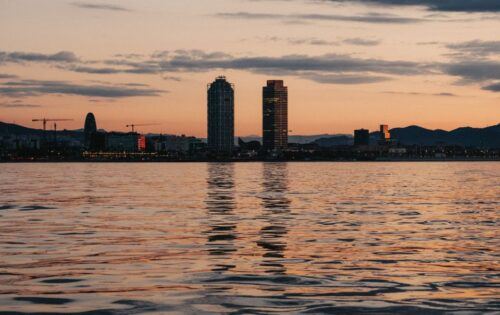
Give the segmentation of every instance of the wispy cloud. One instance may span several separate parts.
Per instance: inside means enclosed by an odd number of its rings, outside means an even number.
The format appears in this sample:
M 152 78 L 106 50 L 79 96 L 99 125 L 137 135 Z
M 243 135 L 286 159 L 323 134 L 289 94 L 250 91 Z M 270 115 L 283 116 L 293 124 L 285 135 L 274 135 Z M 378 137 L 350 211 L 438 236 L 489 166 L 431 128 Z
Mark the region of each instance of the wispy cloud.
M 158 96 L 166 91 L 156 89 L 146 88 L 132 87 L 120 85 L 83 85 L 62 81 L 23 80 L 0 83 L 0 95 L 11 97 L 17 97 L 34 96 L 48 94 L 54 94 L 73 95 L 93 97 L 114 98 L 120 98 L 144 96 Z
M 444 73 L 453 76 L 457 76 L 461 78 L 458 83 L 465 84 L 489 81 L 494 80 L 500 80 L 500 62 L 487 60 L 473 60 L 469 61 L 459 61 L 447 64 L 445 64 L 442 66 Z
M 75 54 L 70 52 L 47 55 L 35 53 L 0 53 L 3 62 L 18 62 L 26 60 L 49 64 L 68 71 L 100 75 L 108 75 L 124 73 L 131 74 L 157 74 L 166 79 L 178 81 L 179 77 L 175 73 L 190 73 L 220 70 L 238 70 L 264 74 L 293 76 L 321 83 L 336 84 L 361 84 L 381 82 L 392 79 L 396 76 L 435 75 L 446 75 L 458 77 L 457 84 L 478 84 L 482 86 L 488 86 L 500 80 L 500 64 L 498 60 L 483 58 L 457 58 L 450 62 L 418 62 L 401 60 L 367 59 L 344 54 L 302 55 L 285 55 L 276 57 L 260 56 L 234 56 L 220 51 L 210 52 L 199 50 L 158 51 L 151 55 L 133 59 L 127 58 L 115 58 L 92 62 L 78 59 Z M 25 95 L 29 93 L 54 93 L 96 96 L 107 95 L 111 97 L 154 96 L 162 91 L 147 88 L 131 90 L 118 86 L 108 85 L 85 86 L 66 83 L 47 81 L 41 85 L 29 80 L 31 87 L 12 86 L 11 82 L 0 83 L 0 93 L 20 93 Z M 476 42 L 456 43 L 452 48 L 479 56 L 495 54 L 496 42 Z M 378 41 L 356 38 L 340 41 L 360 45 L 376 45 Z M 308 43 L 316 39 L 310 38 L 300 39 L 287 38 L 294 44 Z
M 381 44 L 380 40 L 373 39 L 355 38 L 349 38 L 334 40 L 327 40 L 314 37 L 287 37 L 269 36 L 267 37 L 256 37 L 257 40 L 263 42 L 283 42 L 292 45 L 300 45 L 323 46 L 338 46 L 343 44 L 359 46 L 375 46 Z
M 61 62 L 65 63 L 76 62 L 80 59 L 72 52 L 66 51 L 62 51 L 52 54 L 35 53 L 27 52 L 10 52 L 0 51 L 0 64 L 8 63 L 35 62 Z
M 495 92 L 500 92 L 500 82 L 495 82 L 497 83 L 494 83 L 487 85 L 482 88 L 484 90 Z
M 337 84 L 348 85 L 363 84 L 374 83 L 386 81 L 391 79 L 390 77 L 378 76 L 367 74 L 353 75 L 355 74 L 321 74 L 315 73 L 307 74 L 307 73 L 302 75 L 302 77 L 313 81 L 318 83 L 329 84 Z
M 227 13 L 218 13 L 214 15 L 220 18 L 254 20 L 269 20 L 290 22 L 291 21 L 339 21 L 378 24 L 406 24 L 423 22 L 425 19 L 409 17 L 404 17 L 391 14 L 370 13 L 359 15 L 347 15 L 325 14 L 278 14 L 262 13 L 240 12 L 229 12 Z
M 22 109 L 33 108 L 37 108 L 42 106 L 40 105 L 33 104 L 29 104 L 14 102 L 10 102 L 12 103 L 0 103 L 0 108 L 18 108 Z
M 10 74 L 0 73 L 0 79 L 13 79 L 18 77 L 15 75 Z
M 338 2 L 356 2 L 374 5 L 386 5 L 409 6 L 422 6 L 435 11 L 464 12 L 500 12 L 500 1 L 496 0 L 325 0 L 323 1 Z
M 376 46 L 380 44 L 382 42 L 379 40 L 370 39 L 356 38 L 347 38 L 349 39 L 344 39 L 342 42 L 347 44 L 361 46 Z
M 489 41 L 473 40 L 464 42 L 448 44 L 445 46 L 449 49 L 453 50 L 453 53 L 449 54 L 452 56 L 462 58 L 480 58 L 489 57 L 500 56 L 500 41 Z
M 118 11 L 132 11 L 129 9 L 124 7 L 111 4 L 101 3 L 97 3 L 77 2 L 73 2 L 72 5 L 79 8 L 86 9 L 97 10 Z
M 382 93 L 391 94 L 411 95 L 422 96 L 433 96 L 452 97 L 457 97 L 458 95 L 448 92 L 430 93 L 416 92 L 412 92 L 392 91 L 386 91 Z

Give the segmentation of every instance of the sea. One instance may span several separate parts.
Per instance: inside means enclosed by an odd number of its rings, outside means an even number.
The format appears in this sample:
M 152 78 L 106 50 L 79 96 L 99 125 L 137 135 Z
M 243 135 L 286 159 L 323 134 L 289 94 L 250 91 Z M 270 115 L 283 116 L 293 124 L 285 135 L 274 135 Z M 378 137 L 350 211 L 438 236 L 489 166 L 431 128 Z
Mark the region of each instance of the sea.
M 500 162 L 251 162 L 247 163 L 24 163 L 0 164 L 0 314 L 401 314 L 500 314 Z

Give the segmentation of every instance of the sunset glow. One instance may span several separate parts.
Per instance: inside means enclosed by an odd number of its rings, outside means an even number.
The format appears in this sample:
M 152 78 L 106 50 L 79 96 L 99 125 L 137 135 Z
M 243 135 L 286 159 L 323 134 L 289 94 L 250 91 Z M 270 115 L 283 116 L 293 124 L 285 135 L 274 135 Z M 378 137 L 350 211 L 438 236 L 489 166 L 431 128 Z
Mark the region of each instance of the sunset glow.
M 235 135 L 262 135 L 262 88 L 268 79 L 285 79 L 289 95 L 289 127 L 291 134 L 352 133 L 354 129 L 365 127 L 375 131 L 382 122 L 394 127 L 413 125 L 450 130 L 462 126 L 482 127 L 497 124 L 500 116 L 499 78 L 500 68 L 500 18 L 494 10 L 472 10 L 434 6 L 381 5 L 384 1 L 365 2 L 292 0 L 288 1 L 259 1 L 237 0 L 197 1 L 68 1 L 0 0 L 0 121 L 41 128 L 41 124 L 30 120 L 45 117 L 74 119 L 60 124 L 60 128 L 82 129 L 86 112 L 94 112 L 99 129 L 126 131 L 126 124 L 152 124 L 140 128 L 140 132 L 158 132 L 206 137 L 206 85 L 219 75 L 225 75 L 235 86 Z

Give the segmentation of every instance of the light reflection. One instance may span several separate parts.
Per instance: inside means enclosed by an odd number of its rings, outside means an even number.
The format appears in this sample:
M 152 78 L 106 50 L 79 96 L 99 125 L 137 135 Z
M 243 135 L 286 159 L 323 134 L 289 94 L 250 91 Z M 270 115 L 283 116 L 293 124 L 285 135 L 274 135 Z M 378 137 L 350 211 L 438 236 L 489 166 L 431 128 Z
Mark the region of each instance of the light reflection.
M 286 268 L 283 262 L 287 245 L 286 242 L 286 236 L 288 232 L 287 221 L 290 211 L 290 200 L 287 196 L 288 184 L 288 176 L 287 163 L 263 163 L 262 186 L 263 191 L 261 199 L 263 208 L 263 215 L 267 224 L 260 230 L 260 240 L 256 243 L 265 250 L 261 266 L 265 267 L 267 273 L 278 274 L 286 274 Z
M 234 213 L 236 207 L 234 187 L 234 165 L 227 163 L 209 163 L 207 166 L 207 194 L 205 202 L 209 220 L 208 224 L 210 228 L 207 232 L 207 245 L 209 254 L 215 256 L 221 256 L 219 259 L 215 258 L 216 264 L 212 271 L 225 271 L 235 268 L 234 264 L 228 264 L 217 261 L 220 259 L 230 259 L 231 253 L 236 251 L 234 241 L 237 237 L 236 232 L 236 219 Z

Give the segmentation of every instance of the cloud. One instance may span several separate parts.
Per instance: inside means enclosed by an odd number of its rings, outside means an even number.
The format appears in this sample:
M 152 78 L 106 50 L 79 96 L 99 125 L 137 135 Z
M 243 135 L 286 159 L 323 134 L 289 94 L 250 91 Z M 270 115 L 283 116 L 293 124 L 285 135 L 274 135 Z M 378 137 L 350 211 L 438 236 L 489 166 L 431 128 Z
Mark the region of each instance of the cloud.
M 56 66 L 69 71 L 93 74 L 117 74 L 121 73 L 138 74 L 160 74 L 163 78 L 175 81 L 180 79 L 175 73 L 191 73 L 221 70 L 239 70 L 262 74 L 292 76 L 321 83 L 338 84 L 360 84 L 380 82 L 392 79 L 395 76 L 436 75 L 447 75 L 459 77 L 457 84 L 488 84 L 500 80 L 500 62 L 495 60 L 467 58 L 454 60 L 448 63 L 428 63 L 409 61 L 360 58 L 342 54 L 304 55 L 287 55 L 275 57 L 261 56 L 236 56 L 217 51 L 209 52 L 198 50 L 175 50 L 158 52 L 140 59 L 120 58 L 88 62 L 77 59 L 73 53 L 48 55 L 34 53 L 3 53 L 3 60 L 33 60 L 50 62 L 61 60 Z M 30 88 L 13 87 L 7 82 L 0 85 L 0 93 L 8 94 L 53 93 L 94 96 L 109 95 L 104 97 L 153 96 L 163 91 L 146 88 L 132 90 L 109 84 L 100 84 L 88 86 L 55 81 L 27 81 L 33 83 Z M 472 41 L 455 44 L 450 47 L 478 55 L 490 55 L 495 52 L 496 41 L 486 42 Z M 341 42 L 362 45 L 375 45 L 378 41 L 358 38 L 343 39 Z M 289 40 L 297 44 L 310 42 L 316 38 L 292 38 L 282 39 L 276 38 L 276 40 Z M 75 59 L 79 62 L 68 62 Z
M 500 80 L 500 62 L 493 61 L 489 60 L 473 60 L 469 61 L 465 60 L 466 61 L 453 62 L 442 66 L 444 73 L 448 74 L 448 75 L 461 77 L 460 83 L 464 84 L 482 82 L 492 80 Z
M 164 58 L 153 57 L 147 60 L 137 61 L 122 59 L 104 61 L 107 67 L 97 68 L 92 68 L 76 66 L 69 66 L 68 70 L 98 74 L 126 73 L 149 74 L 162 74 L 163 77 L 173 79 L 172 73 L 187 72 L 201 72 L 217 70 L 241 70 L 264 74 L 274 74 L 291 75 L 322 82 L 328 81 L 341 83 L 358 81 L 359 82 L 378 82 L 389 79 L 387 77 L 381 78 L 380 74 L 389 75 L 413 75 L 429 72 L 426 65 L 412 62 L 354 58 L 348 55 L 327 54 L 318 56 L 298 55 L 287 55 L 279 57 L 237 57 L 221 52 L 205 52 L 198 50 L 179 50 L 163 54 Z M 312 71 L 319 74 L 332 74 L 343 75 L 343 77 L 326 77 L 311 75 Z M 366 75 L 364 80 L 353 75 Z M 373 74 L 378 74 L 376 79 Z
M 95 3 L 77 2 L 73 2 L 72 5 L 79 8 L 97 10 L 119 11 L 131 11 L 131 10 L 124 7 L 115 5 L 99 3 Z
M 340 42 L 336 41 L 330 41 L 321 39 L 314 37 L 288 37 L 284 38 L 276 36 L 269 36 L 265 37 L 256 37 L 255 39 L 261 42 L 283 42 L 287 43 L 291 45 L 303 45 L 324 46 L 338 46 Z
M 315 82 L 326 84 L 344 84 L 348 85 L 355 84 L 360 84 L 375 83 L 390 80 L 390 78 L 386 77 L 379 76 L 365 75 L 357 75 L 335 74 L 325 74 L 327 75 L 321 74 L 313 73 L 311 74 L 303 74 L 302 77 L 311 80 Z
M 173 76 L 163 76 L 162 78 L 167 81 L 171 81 L 180 82 L 182 81 L 182 78 L 181 77 Z
M 232 13 L 221 13 L 215 14 L 216 17 L 234 19 L 257 20 L 276 20 L 288 22 L 293 21 L 340 21 L 379 24 L 405 24 L 416 23 L 425 21 L 425 19 L 405 17 L 391 14 L 369 13 L 361 15 L 346 15 L 324 14 L 279 14 L 261 13 L 239 12 Z
M 332 41 L 321 39 L 314 37 L 293 37 L 283 38 L 275 36 L 270 37 L 257 37 L 256 39 L 263 42 L 285 42 L 291 45 L 302 45 L 325 46 L 338 46 L 342 44 L 354 45 L 363 46 L 375 46 L 380 44 L 382 42 L 379 40 L 368 39 L 358 38 L 347 38 L 342 40 Z
M 32 53 L 26 52 L 6 52 L 0 51 L 0 64 L 9 63 L 35 62 L 43 62 L 47 63 L 56 62 L 68 63 L 80 61 L 79 60 L 76 55 L 72 52 L 67 51 L 63 51 L 53 54 Z
M 339 44 L 337 42 L 324 40 L 311 37 L 312 38 L 289 38 L 283 39 L 290 44 L 295 45 L 302 45 L 325 46 L 335 46 Z M 272 40 L 277 41 L 281 39 L 277 38 L 278 37 L 273 37 L 269 39 Z
M 440 93 L 435 93 L 432 95 L 437 96 L 453 97 L 458 96 L 452 93 L 446 92 L 442 92 Z
M 0 85 L 0 95 L 12 97 L 18 97 L 33 96 L 47 94 L 56 94 L 73 95 L 93 97 L 114 98 L 120 98 L 144 96 L 158 96 L 166 91 L 148 88 L 142 88 L 125 86 L 103 85 L 93 84 L 95 85 L 82 85 L 61 81 L 22 80 L 18 81 L 13 81 L 2 83 Z
M 500 41 L 489 41 L 474 40 L 470 41 L 458 43 L 448 44 L 447 43 L 446 47 L 455 51 L 450 55 L 461 58 L 481 58 L 493 56 L 500 56 Z
M 358 84 L 379 82 L 391 79 L 390 75 L 413 75 L 429 73 L 430 69 L 425 64 L 403 61 L 391 61 L 376 59 L 367 59 L 357 58 L 347 55 L 327 54 L 315 56 L 303 55 L 287 55 L 279 57 L 238 57 L 220 52 L 205 52 L 198 50 L 179 50 L 163 54 L 164 58 L 152 57 L 148 60 L 134 61 L 124 59 L 110 60 L 105 61 L 107 68 L 93 69 L 69 67 L 70 70 L 79 71 L 87 71 L 91 73 L 160 73 L 162 77 L 177 81 L 178 77 L 172 74 L 185 72 L 192 73 L 219 70 L 240 70 L 263 74 L 282 75 L 293 76 L 321 83 L 340 84 Z
M 431 10 L 438 11 L 465 12 L 500 12 L 500 1 L 496 0 L 325 0 L 332 2 L 352 2 L 354 1 L 367 4 L 386 5 L 411 6 L 423 6 Z
M 96 74 L 113 74 L 122 73 L 125 71 L 120 69 L 108 67 L 104 67 L 96 68 L 98 67 L 78 66 L 70 66 L 68 67 L 61 67 L 61 68 L 75 72 L 83 73 Z
M 193 53 L 189 51 L 182 51 L 175 54 L 166 59 L 159 61 L 158 65 L 162 71 L 168 72 L 197 71 L 207 71 L 219 69 L 248 70 L 256 72 L 263 71 L 285 71 L 289 72 L 302 71 L 313 71 L 331 73 L 364 72 L 372 72 L 388 74 L 407 75 L 422 73 L 426 73 L 425 65 L 406 61 L 391 61 L 376 59 L 367 59 L 355 58 L 348 55 L 328 54 L 315 56 L 303 55 L 287 55 L 279 57 L 236 57 L 225 54 L 218 57 L 214 57 L 210 54 Z
M 382 42 L 379 40 L 374 40 L 358 38 L 349 38 L 344 40 L 343 39 L 343 43 L 354 45 L 363 46 L 375 46 L 380 44 Z
M 11 102 L 13 103 L 0 103 L 0 108 L 36 108 L 41 107 L 41 105 L 31 104 L 27 104 L 15 102 Z
M 0 73 L 0 79 L 13 79 L 18 77 L 15 75 L 10 74 Z
M 497 83 L 490 84 L 483 87 L 481 88 L 484 90 L 495 92 L 500 92 L 500 82 L 495 82 Z
M 432 93 L 412 92 L 404 92 L 390 91 L 386 91 L 382 93 L 391 94 L 397 94 L 408 95 L 427 96 L 436 96 L 451 97 L 455 97 L 459 95 L 457 95 L 453 93 L 447 92 Z

